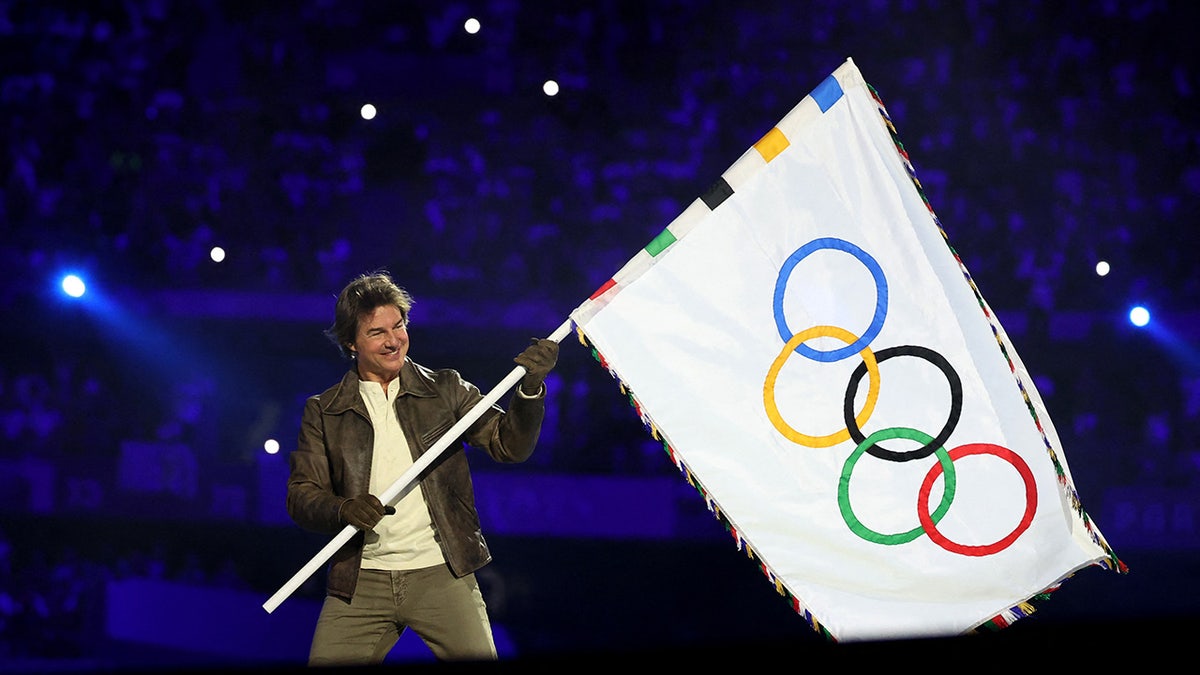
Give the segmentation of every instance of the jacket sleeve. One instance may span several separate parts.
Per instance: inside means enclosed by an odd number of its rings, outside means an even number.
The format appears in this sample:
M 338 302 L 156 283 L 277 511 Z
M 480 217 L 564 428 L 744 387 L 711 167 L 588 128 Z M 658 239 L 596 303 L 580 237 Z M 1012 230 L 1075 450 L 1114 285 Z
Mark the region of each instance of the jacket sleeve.
M 532 454 L 538 441 L 545 412 L 545 387 L 537 397 L 529 398 L 519 396 L 514 388 L 507 410 L 494 405 L 471 426 L 465 437 L 467 443 L 485 451 L 495 462 L 516 463 L 526 461 Z M 475 386 L 454 373 L 456 395 L 454 399 L 458 417 L 464 417 L 483 396 Z
M 290 472 L 287 489 L 287 511 L 295 523 L 304 529 L 320 533 L 334 534 L 340 531 L 344 525 L 338 519 L 340 507 L 348 499 L 337 494 L 330 474 L 330 467 L 318 397 L 307 399 L 303 413 L 297 447 L 289 456 Z

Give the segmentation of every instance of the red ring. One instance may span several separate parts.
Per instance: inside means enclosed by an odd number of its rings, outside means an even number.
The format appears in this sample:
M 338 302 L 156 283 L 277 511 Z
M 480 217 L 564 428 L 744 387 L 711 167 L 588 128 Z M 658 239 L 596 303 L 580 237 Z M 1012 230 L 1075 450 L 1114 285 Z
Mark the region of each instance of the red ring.
M 943 473 L 940 462 L 934 463 L 922 483 L 917 500 L 917 510 L 921 525 L 932 541 L 948 551 L 970 556 L 984 556 L 993 554 L 1007 548 L 1030 526 L 1037 507 L 1037 492 L 1033 474 L 1025 461 L 1015 452 L 998 445 L 982 443 L 960 445 L 948 452 L 952 461 L 968 455 L 990 454 L 1006 460 L 1019 472 L 1025 485 L 1026 509 L 1020 522 L 1013 531 L 998 541 L 988 545 L 970 546 L 953 542 L 938 531 L 928 509 L 929 497 L 934 481 Z

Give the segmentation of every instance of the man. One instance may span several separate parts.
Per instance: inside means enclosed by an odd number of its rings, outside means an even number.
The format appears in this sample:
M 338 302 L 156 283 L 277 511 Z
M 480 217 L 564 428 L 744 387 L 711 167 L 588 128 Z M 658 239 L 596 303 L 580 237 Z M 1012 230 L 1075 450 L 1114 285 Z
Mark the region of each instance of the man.
M 409 360 L 408 317 L 414 300 L 384 271 L 355 278 L 341 292 L 335 304 L 335 322 L 325 333 L 354 364 L 338 384 L 305 402 L 297 448 L 290 456 L 287 510 L 299 527 L 334 535 L 350 524 L 361 531 L 330 558 L 326 595 L 312 639 L 309 665 L 376 664 L 382 661 L 406 628 L 413 628 L 440 660 L 495 660 L 497 655 L 487 612 L 474 572 L 492 560 L 477 515 L 467 459 L 462 448 L 445 451 L 393 505 L 383 505 L 378 497 L 484 397 L 479 390 L 451 369 L 433 370 Z M 558 343 L 538 338 L 513 360 L 526 370 L 506 409 L 493 404 L 464 433 L 460 439 L 500 462 L 524 462 L 535 449 L 545 411 L 545 378 L 557 361 Z

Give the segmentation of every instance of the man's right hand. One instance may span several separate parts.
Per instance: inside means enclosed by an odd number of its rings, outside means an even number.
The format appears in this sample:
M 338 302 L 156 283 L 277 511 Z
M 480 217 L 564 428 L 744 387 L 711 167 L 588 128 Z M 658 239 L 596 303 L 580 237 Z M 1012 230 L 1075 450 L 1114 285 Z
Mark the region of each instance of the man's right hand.
M 352 525 L 357 528 L 364 531 L 372 530 L 380 521 L 387 512 L 384 506 L 376 496 L 369 494 L 366 494 L 344 501 L 339 510 L 339 518 L 343 525 Z

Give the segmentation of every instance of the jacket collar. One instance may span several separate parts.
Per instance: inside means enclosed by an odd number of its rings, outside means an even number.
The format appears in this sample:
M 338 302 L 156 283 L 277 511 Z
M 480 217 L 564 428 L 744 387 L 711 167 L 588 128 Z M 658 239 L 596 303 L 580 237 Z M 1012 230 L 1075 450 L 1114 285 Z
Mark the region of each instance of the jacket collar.
M 328 414 L 339 414 L 349 410 L 355 410 L 367 416 L 366 409 L 359 392 L 360 379 L 356 365 L 352 365 L 340 382 L 321 398 L 328 400 L 324 407 L 324 412 Z M 420 397 L 432 397 L 436 396 L 432 381 L 423 369 L 406 357 L 405 365 L 400 371 L 398 381 L 400 388 L 397 397 L 408 395 Z

